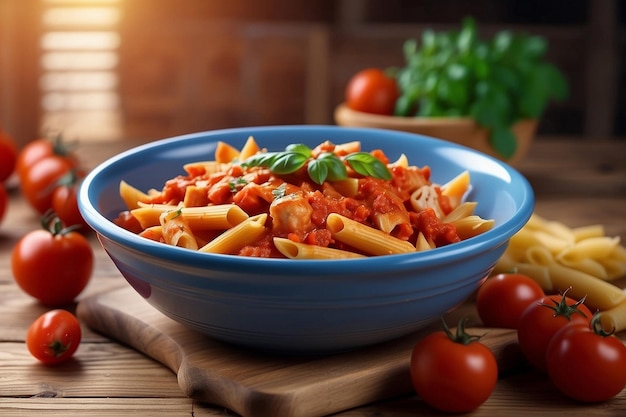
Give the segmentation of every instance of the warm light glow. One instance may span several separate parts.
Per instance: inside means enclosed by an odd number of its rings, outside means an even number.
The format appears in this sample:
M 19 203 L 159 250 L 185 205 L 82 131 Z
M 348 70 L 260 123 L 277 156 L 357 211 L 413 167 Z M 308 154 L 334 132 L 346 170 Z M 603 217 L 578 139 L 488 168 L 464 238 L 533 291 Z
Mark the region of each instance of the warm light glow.
M 101 52 L 50 52 L 43 54 L 41 63 L 44 70 L 85 70 L 89 69 L 98 70 L 112 70 L 118 65 L 118 57 L 116 53 L 112 51 L 103 51 Z
M 48 32 L 42 36 L 41 45 L 44 50 L 106 50 L 117 49 L 120 42 L 119 34 L 107 31 L 95 32 L 76 32 L 67 31 L 63 32 Z
M 117 87 L 117 77 L 111 72 L 71 72 L 73 73 L 59 72 L 55 73 L 51 72 L 43 75 L 40 81 L 41 88 L 45 91 L 56 90 L 76 91 L 93 90 L 111 90 Z
M 117 26 L 121 19 L 120 0 L 40 0 L 44 8 L 41 18 L 44 32 L 39 42 L 43 51 L 40 62 L 43 73 L 40 79 L 42 118 L 43 128 L 47 130 L 60 131 L 88 140 L 90 139 L 121 138 L 121 119 L 120 100 L 118 92 L 118 75 L 116 71 L 119 59 L 117 51 L 121 41 Z
M 119 104 L 119 100 L 117 96 L 114 92 L 81 92 L 70 94 L 54 93 L 44 94 L 42 98 L 42 107 L 47 111 L 54 112 L 64 110 L 77 111 L 100 110 L 114 110 Z
M 52 8 L 46 11 L 43 16 L 43 23 L 46 25 L 71 26 L 83 27 L 88 26 L 94 27 L 97 26 L 109 26 L 117 24 L 120 18 L 120 11 L 111 7 L 60 7 L 56 8 Z

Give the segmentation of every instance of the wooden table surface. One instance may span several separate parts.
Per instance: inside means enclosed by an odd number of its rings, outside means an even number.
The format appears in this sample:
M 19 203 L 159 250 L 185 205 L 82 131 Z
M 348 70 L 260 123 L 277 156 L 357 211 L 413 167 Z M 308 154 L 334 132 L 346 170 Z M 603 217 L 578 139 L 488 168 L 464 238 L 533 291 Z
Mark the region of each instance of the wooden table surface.
M 82 343 L 73 360 L 60 366 L 51 368 L 40 365 L 27 351 L 24 342 L 27 326 L 46 309 L 21 291 L 13 281 L 10 265 L 10 252 L 20 236 L 38 227 L 38 217 L 23 201 L 18 188 L 13 188 L 8 211 L 0 227 L 0 365 L 0 416 L 24 415 L 67 416 L 73 413 L 83 416 L 222 416 L 235 414 L 222 408 L 196 402 L 184 396 L 179 387 L 174 373 L 157 362 L 132 349 L 85 328 Z M 571 227 L 603 223 L 609 236 L 618 236 L 626 243 L 626 140 L 592 140 L 542 137 L 537 139 L 528 158 L 517 167 L 531 181 L 536 193 L 536 213 L 548 219 L 558 220 Z M 495 391 L 486 404 L 474 412 L 473 416 L 523 415 L 528 416 L 550 415 L 555 416 L 595 415 L 618 416 L 626 415 L 626 389 L 608 403 L 596 405 L 571 404 L 551 406 L 550 397 L 559 396 L 544 376 L 532 371 L 501 378 Z M 342 417 L 438 415 L 427 407 L 415 396 L 407 396 L 369 405 L 337 414 Z M 92 236 L 96 258 L 93 278 L 81 298 L 127 284 Z M 123 149 L 137 144 L 130 142 L 112 144 L 81 144 L 78 153 L 87 169 Z M 522 401 L 515 395 L 517 391 L 527 399 Z M 618 334 L 625 341 L 626 332 Z M 622 279 L 618 284 L 625 286 L 626 280 Z M 537 401 L 528 401 L 528 395 Z

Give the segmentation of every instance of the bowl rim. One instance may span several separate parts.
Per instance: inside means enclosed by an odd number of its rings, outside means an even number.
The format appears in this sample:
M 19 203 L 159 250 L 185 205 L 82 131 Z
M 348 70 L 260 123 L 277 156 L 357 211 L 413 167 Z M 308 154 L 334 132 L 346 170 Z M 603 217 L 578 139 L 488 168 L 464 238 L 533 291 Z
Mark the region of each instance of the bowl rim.
M 488 155 L 470 148 L 423 135 L 393 130 L 363 127 L 346 127 L 334 125 L 320 125 L 297 124 L 293 125 L 237 127 L 190 133 L 153 141 L 131 148 L 109 158 L 92 169 L 83 180 L 79 189 L 78 200 L 79 208 L 86 222 L 98 235 L 134 251 L 141 250 L 148 255 L 181 263 L 200 268 L 209 264 L 214 269 L 226 271 L 236 268 L 262 266 L 281 270 L 286 275 L 313 269 L 319 274 L 326 272 L 339 273 L 347 273 L 357 264 L 362 265 L 373 272 L 389 270 L 388 262 L 394 264 L 394 270 L 413 269 L 416 261 L 425 267 L 436 265 L 443 261 L 449 262 L 475 256 L 479 253 L 493 248 L 495 243 L 506 242 L 515 233 L 520 230 L 530 217 L 534 208 L 534 193 L 527 179 L 513 167 Z M 458 148 L 491 160 L 505 170 L 513 182 L 518 182 L 522 188 L 522 197 L 515 214 L 495 228 L 473 238 L 426 252 L 399 254 L 350 259 L 324 260 L 287 260 L 280 258 L 262 258 L 206 253 L 166 245 L 143 238 L 115 224 L 96 209 L 92 201 L 97 195 L 92 187 L 97 177 L 125 158 L 157 148 L 166 148 L 182 141 L 204 138 L 209 141 L 214 137 L 227 134 L 235 134 L 250 135 L 259 132 L 282 130 L 288 131 L 313 130 L 325 131 L 330 130 L 348 130 L 356 134 L 363 132 L 381 131 L 388 135 L 403 137 L 420 137 L 424 140 L 448 147 Z

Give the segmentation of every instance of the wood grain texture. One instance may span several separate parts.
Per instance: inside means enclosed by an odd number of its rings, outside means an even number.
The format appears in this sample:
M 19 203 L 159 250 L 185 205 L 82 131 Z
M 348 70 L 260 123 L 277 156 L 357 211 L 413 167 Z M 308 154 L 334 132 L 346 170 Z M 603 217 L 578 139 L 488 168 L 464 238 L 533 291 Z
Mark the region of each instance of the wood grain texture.
M 24 233 L 39 227 L 38 218 L 21 197 L 17 188 L 12 185 L 8 214 L 0 225 L 0 318 L 0 395 L 0 416 L 42 415 L 66 417 L 70 415 L 95 416 L 236 416 L 235 412 L 221 406 L 187 397 L 172 369 L 139 350 L 93 330 L 83 322 L 83 341 L 72 361 L 57 367 L 44 367 L 29 355 L 23 342 L 28 324 L 47 309 L 20 290 L 13 281 L 10 264 L 11 248 Z M 536 194 L 536 212 L 549 219 L 557 219 L 570 226 L 603 224 L 608 235 L 626 238 L 626 141 L 604 140 L 600 138 L 547 138 L 539 137 L 518 169 L 530 180 Z M 500 379 L 491 397 L 480 407 L 471 413 L 472 417 L 528 416 L 568 417 L 572 416 L 623 417 L 626 413 L 626 389 L 608 402 L 597 404 L 580 404 L 563 397 L 550 383 L 545 375 L 526 369 L 510 371 Z M 442 416 L 411 392 L 336 413 L 333 417 L 393 417 Z M 96 260 L 93 278 L 80 299 L 116 290 L 127 285 L 92 235 Z M 82 143 L 77 151 L 86 168 L 90 168 L 110 156 L 141 143 L 130 141 L 109 143 Z M 371 374 L 363 372 L 341 382 L 345 384 L 365 383 Z M 332 393 L 323 393 L 315 401 L 324 403 L 333 399 Z M 248 380 L 254 382 L 263 377 L 262 371 Z M 626 276 L 616 283 L 626 288 Z M 626 332 L 618 335 L 626 342 Z M 269 368 L 265 368 L 270 377 L 274 375 Z
M 94 329 L 133 347 L 162 363 L 177 373 L 179 385 L 184 393 L 191 398 L 226 407 L 244 416 L 267 417 L 279 416 L 290 417 L 312 417 L 325 415 L 411 392 L 409 365 L 411 349 L 420 337 L 441 327 L 436 323 L 411 336 L 372 347 L 335 355 L 319 357 L 288 357 L 257 353 L 218 342 L 186 328 L 158 312 L 128 286 L 114 291 L 97 294 L 82 301 L 78 306 L 77 312 L 82 322 Z M 513 330 L 480 328 L 474 334 L 484 334 L 481 341 L 490 347 L 499 360 L 499 368 L 503 373 L 524 365 L 520 355 L 509 354 L 517 338 Z

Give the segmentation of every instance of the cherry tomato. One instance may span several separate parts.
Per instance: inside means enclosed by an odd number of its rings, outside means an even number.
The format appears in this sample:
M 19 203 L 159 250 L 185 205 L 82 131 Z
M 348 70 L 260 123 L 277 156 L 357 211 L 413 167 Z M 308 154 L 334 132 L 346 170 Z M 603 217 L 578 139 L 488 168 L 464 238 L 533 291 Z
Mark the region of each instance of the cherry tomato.
M 21 178 L 21 191 L 30 206 L 42 215 L 52 207 L 53 192 L 57 185 L 57 182 L 73 168 L 72 164 L 64 157 L 52 155 L 44 158 L 33 164 L 24 174 Z
M 6 181 L 11 175 L 14 172 L 18 153 L 17 146 L 13 138 L 3 131 L 0 125 L 0 183 Z
M 44 229 L 31 231 L 20 239 L 12 251 L 11 263 L 13 275 L 17 284 L 28 294 L 37 299 L 44 305 L 55 307 L 69 304 L 80 294 L 87 284 L 91 276 L 93 268 L 93 251 L 87 239 L 81 234 L 69 228 L 64 228 L 62 222 L 54 215 L 44 217 L 42 221 Z
M 387 115 L 393 114 L 396 100 L 399 96 L 399 92 L 396 81 L 393 77 L 388 76 L 385 72 L 377 68 L 369 68 L 360 71 L 351 78 L 348 83 L 345 92 L 346 105 L 351 109 L 363 112 Z
M 56 364 L 64 361 L 73 356 L 80 343 L 82 334 L 80 324 L 78 320 L 73 314 L 66 310 L 56 309 L 43 314 L 32 323 L 27 332 L 26 340 L 27 348 L 34 357 L 46 364 Z
M 17 156 L 16 165 L 15 169 L 20 179 L 24 176 L 27 171 L 37 162 L 49 156 L 58 156 L 67 159 L 73 166 L 77 166 L 77 159 L 72 152 L 73 146 L 64 142 L 62 136 L 58 135 L 54 139 L 50 140 L 46 138 L 35 139 L 24 146 Z
M 80 177 L 76 170 L 72 169 L 58 181 L 56 186 L 52 194 L 51 208 L 58 216 L 65 225 L 70 226 L 77 226 L 77 230 L 82 231 L 86 231 L 90 229 L 84 220 L 79 210 L 77 200 L 77 195 L 80 182 Z
M 541 370 L 546 370 L 546 353 L 549 342 L 559 329 L 570 323 L 579 322 L 585 325 L 589 325 L 592 315 L 591 311 L 581 302 L 585 300 L 575 300 L 566 296 L 566 292 L 562 295 L 552 295 L 546 296 L 528 306 L 522 315 L 519 322 L 517 332 L 520 349 L 530 364 Z
M 3 184 L 1 182 L 0 185 L 0 222 L 2 221 L 6 212 L 8 205 L 9 197 L 7 192 Z
M 529 305 L 543 297 L 545 293 L 538 283 L 528 276 L 521 274 L 499 274 L 486 280 L 480 287 L 477 292 L 476 299 L 476 308 L 481 319 L 486 326 L 492 327 L 516 329 L 522 314 Z
M 618 394 L 626 385 L 626 345 L 618 338 L 602 330 L 597 315 L 593 318 L 590 326 L 583 323 L 572 323 L 564 327 L 557 332 L 549 343 L 546 356 L 548 373 L 555 386 L 566 395 L 576 400 L 586 402 L 599 402 L 608 400 Z
M 410 369 L 412 383 L 418 395 L 430 406 L 439 410 L 449 412 L 468 412 L 476 408 L 486 401 L 494 390 L 497 381 L 498 373 L 496 360 L 492 352 L 475 337 L 467 334 L 464 328 L 464 319 L 457 326 L 457 331 L 454 336 L 444 324 L 445 331 L 436 332 L 427 336 L 415 345 L 411 356 Z

